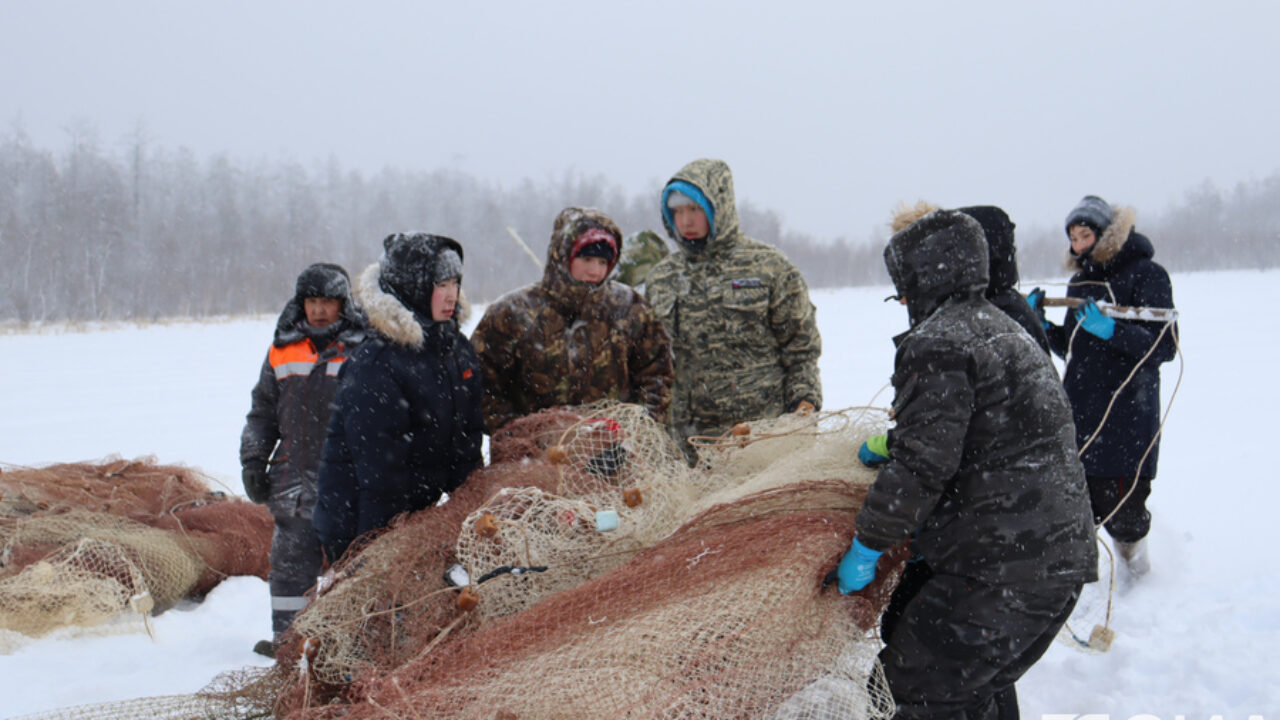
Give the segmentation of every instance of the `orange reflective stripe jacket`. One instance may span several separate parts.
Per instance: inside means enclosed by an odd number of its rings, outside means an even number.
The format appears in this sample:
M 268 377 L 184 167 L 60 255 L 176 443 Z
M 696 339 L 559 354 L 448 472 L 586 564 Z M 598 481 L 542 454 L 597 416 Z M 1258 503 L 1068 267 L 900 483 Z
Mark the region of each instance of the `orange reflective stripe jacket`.
M 268 359 L 278 381 L 289 377 L 310 374 L 319 356 L 310 339 L 305 339 L 281 348 L 273 345 L 270 349 Z M 344 348 L 340 343 L 337 354 L 328 360 L 325 375 L 336 376 L 345 359 Z

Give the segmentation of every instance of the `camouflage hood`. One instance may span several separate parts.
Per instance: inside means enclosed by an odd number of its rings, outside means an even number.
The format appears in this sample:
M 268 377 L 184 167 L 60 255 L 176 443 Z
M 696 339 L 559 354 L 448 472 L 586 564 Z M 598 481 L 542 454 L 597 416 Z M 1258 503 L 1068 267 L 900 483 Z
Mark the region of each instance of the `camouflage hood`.
M 600 228 L 611 234 L 615 241 L 615 254 L 610 267 L 610 276 L 618 261 L 622 242 L 622 235 L 617 225 L 602 211 L 591 208 L 568 207 L 561 211 L 555 219 L 549 246 L 542 285 L 558 311 L 567 316 L 575 316 L 605 293 L 609 284 L 609 274 L 599 285 L 574 280 L 570 273 L 569 266 L 575 241 L 584 232 L 592 228 Z
M 708 218 L 712 231 L 705 248 L 701 253 L 709 258 L 723 253 L 735 242 L 740 232 L 739 220 L 731 170 L 725 161 L 715 159 L 700 159 L 691 162 L 675 174 L 667 183 L 682 181 L 691 184 L 700 191 L 711 205 L 713 216 Z M 661 209 L 664 226 L 668 233 L 685 252 L 692 251 L 676 230 L 669 210 L 663 202 Z

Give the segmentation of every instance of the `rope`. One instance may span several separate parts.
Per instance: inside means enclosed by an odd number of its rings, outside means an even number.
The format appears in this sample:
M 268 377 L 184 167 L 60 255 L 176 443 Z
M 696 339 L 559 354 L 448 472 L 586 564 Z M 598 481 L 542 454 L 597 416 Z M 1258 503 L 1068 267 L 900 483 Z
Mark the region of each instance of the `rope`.
M 732 429 L 718 436 L 694 435 L 687 438 L 688 444 L 702 448 L 742 448 L 763 440 L 802 435 L 817 436 L 841 431 L 850 424 L 849 411 L 860 410 L 859 419 L 869 411 L 885 412 L 883 408 L 868 406 L 857 406 L 835 411 L 811 412 L 807 417 L 791 412 L 792 416 L 805 418 L 804 422 L 783 432 L 777 432 L 757 434 L 751 432 L 748 424 L 746 434 L 736 435 Z M 809 431 L 821 422 L 831 418 L 838 418 L 843 421 L 838 427 Z

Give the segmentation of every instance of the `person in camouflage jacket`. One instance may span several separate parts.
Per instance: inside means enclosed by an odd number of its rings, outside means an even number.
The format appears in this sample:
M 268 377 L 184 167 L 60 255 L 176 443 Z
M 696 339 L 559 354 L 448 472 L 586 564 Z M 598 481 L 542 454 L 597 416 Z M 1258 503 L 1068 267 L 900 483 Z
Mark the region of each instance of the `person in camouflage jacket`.
M 608 279 L 617 262 L 622 235 L 616 224 L 600 210 L 572 207 L 560 211 L 554 222 L 542 281 L 504 295 L 489 306 L 471 337 L 484 373 L 483 407 L 487 432 L 493 433 L 512 420 L 548 407 L 584 404 L 606 399 L 643 405 L 654 419 L 666 424 L 670 405 L 673 363 L 669 336 L 642 296 L 631 288 Z M 575 279 L 570 269 L 575 261 L 593 257 L 608 261 L 596 264 L 603 272 L 595 279 Z
M 1071 409 L 1050 358 L 1014 320 L 983 298 L 988 285 L 988 252 L 980 224 L 964 212 L 940 209 L 917 218 L 910 212 L 900 215 L 884 255 L 890 275 L 909 312 L 910 329 L 895 339 L 893 427 L 887 438 L 887 453 L 856 519 L 856 539 L 838 568 L 841 593 L 862 590 L 874 577 L 880 553 L 907 541 L 934 572 L 905 607 L 880 656 L 899 718 L 992 717 L 998 702 L 1003 710 L 1017 707 L 1013 683 L 1043 655 L 1076 604 L 1082 584 L 1097 580 L 1097 553 L 1083 467 L 1077 457 Z
M 655 266 L 646 279 L 646 295 L 672 338 L 676 368 L 672 415 L 674 433 L 688 453 L 685 441 L 693 435 L 721 435 L 739 421 L 776 416 L 796 410 L 803 402 L 820 409 L 822 396 L 818 365 L 822 346 L 813 306 L 802 274 L 780 250 L 746 236 L 740 229 L 730 168 L 722 160 L 700 159 L 687 164 L 665 186 L 660 203 L 665 228 L 679 248 Z M 682 217 L 687 211 L 702 218 L 686 225 Z

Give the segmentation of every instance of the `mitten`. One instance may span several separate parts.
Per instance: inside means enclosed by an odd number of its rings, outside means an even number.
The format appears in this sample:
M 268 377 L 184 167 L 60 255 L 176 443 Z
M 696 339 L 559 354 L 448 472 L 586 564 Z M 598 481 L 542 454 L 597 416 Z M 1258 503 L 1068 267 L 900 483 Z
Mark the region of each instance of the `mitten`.
M 884 464 L 889 460 L 889 451 L 887 447 L 887 435 L 881 434 L 869 437 L 861 446 L 858 451 L 858 458 L 867 468 L 874 468 Z
M 1026 297 L 1027 301 L 1036 315 L 1042 326 L 1045 330 L 1049 330 L 1050 324 L 1046 319 L 1043 301 L 1045 294 L 1041 288 L 1037 287 L 1032 290 Z
M 1094 300 L 1089 300 L 1086 304 L 1076 310 L 1075 315 L 1076 320 L 1085 331 L 1103 340 L 1109 340 L 1114 335 L 1115 325 L 1115 320 L 1109 316 L 1104 315 Z
M 841 594 L 846 594 L 863 589 L 875 578 L 877 561 L 882 553 L 866 547 L 855 537 L 850 548 L 843 557 L 837 569 L 838 583 L 838 589 Z
M 267 502 L 270 495 L 270 481 L 265 465 L 259 464 L 251 464 L 243 466 L 242 473 L 242 479 L 247 497 L 250 501 L 260 504 Z

